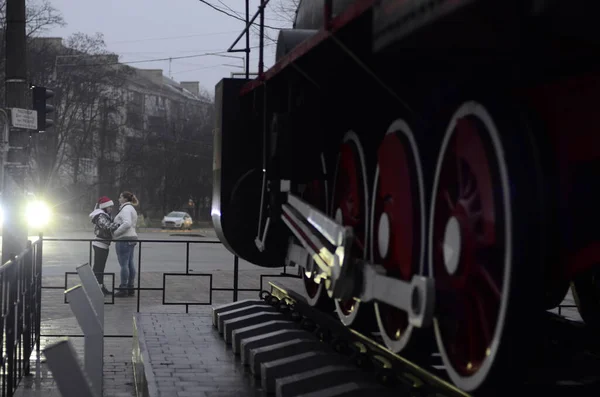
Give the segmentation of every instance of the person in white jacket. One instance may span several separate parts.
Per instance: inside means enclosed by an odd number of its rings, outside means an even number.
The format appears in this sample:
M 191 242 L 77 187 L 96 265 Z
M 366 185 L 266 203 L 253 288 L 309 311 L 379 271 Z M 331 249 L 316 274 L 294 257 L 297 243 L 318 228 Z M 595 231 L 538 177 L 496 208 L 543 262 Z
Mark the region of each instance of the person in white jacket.
M 113 237 L 116 241 L 116 253 L 121 270 L 120 274 L 121 280 L 119 291 L 113 296 L 118 297 L 135 296 L 134 284 L 136 273 L 134 258 L 135 245 L 138 238 L 136 231 L 137 220 L 138 216 L 134 206 L 138 206 L 138 201 L 135 195 L 130 192 L 126 191 L 120 194 L 119 199 L 120 206 L 118 212 L 114 218 L 113 222 L 120 225 L 113 233 Z

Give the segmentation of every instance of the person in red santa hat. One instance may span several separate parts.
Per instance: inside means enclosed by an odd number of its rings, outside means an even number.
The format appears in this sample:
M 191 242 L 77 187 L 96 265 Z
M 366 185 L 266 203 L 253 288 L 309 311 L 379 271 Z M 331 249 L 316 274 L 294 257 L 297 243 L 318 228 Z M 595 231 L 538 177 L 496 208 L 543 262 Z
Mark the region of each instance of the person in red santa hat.
M 94 259 L 93 270 L 105 296 L 111 293 L 104 286 L 104 272 L 109 252 L 110 243 L 113 238 L 113 233 L 120 225 L 111 221 L 110 213 L 115 203 L 109 198 L 103 195 L 97 202 L 94 209 L 89 215 L 92 223 L 95 225 L 94 231 L 95 235 L 95 239 L 92 243 L 94 254 Z

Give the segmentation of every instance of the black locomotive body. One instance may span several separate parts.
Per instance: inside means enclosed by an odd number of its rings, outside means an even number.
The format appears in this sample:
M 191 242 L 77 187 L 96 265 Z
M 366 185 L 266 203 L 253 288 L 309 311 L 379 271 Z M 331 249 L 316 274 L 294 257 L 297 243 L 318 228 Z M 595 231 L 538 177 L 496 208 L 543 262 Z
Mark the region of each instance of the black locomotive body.
M 405 354 L 422 354 L 434 338 L 451 380 L 464 391 L 495 389 L 502 374 L 530 364 L 521 354 L 536 340 L 541 312 L 558 306 L 571 286 L 584 322 L 591 327 L 600 326 L 600 236 L 595 221 L 600 217 L 595 182 L 600 176 L 600 119 L 594 105 L 600 100 L 600 31 L 595 22 L 598 4 L 581 1 L 487 0 L 301 0 L 293 29 L 280 31 L 275 65 L 255 80 L 223 79 L 215 89 L 219 114 L 215 132 L 214 190 L 212 216 L 219 237 L 234 254 L 258 266 L 277 267 L 286 262 L 301 266 L 308 300 L 314 305 L 333 305 L 344 325 L 366 329 L 378 328 L 388 349 Z

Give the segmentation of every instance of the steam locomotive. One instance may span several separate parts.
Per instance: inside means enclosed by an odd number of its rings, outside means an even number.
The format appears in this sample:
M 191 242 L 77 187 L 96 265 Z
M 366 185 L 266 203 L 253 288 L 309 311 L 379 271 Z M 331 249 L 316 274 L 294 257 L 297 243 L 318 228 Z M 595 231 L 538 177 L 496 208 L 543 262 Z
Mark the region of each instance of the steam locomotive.
M 343 324 L 363 331 L 378 331 L 388 349 L 409 356 L 425 355 L 437 346 L 450 380 L 467 392 L 482 392 L 506 383 L 506 373 L 515 380 L 534 359 L 544 311 L 557 307 L 571 288 L 586 327 L 600 327 L 600 191 L 596 187 L 600 170 L 600 64 L 597 50 L 600 46 L 596 2 L 516 0 L 301 0 L 293 29 L 279 31 L 275 65 L 255 80 L 223 79 L 216 87 L 218 114 L 214 140 L 214 186 L 211 216 L 220 239 L 231 252 L 260 267 L 279 267 L 285 262 L 300 266 L 310 305 L 334 308 Z

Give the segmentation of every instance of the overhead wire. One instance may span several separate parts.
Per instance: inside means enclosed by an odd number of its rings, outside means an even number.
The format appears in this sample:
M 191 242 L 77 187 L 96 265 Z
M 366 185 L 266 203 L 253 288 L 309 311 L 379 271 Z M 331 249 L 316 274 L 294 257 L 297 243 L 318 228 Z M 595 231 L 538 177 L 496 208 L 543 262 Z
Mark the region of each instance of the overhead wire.
M 244 18 L 244 13 L 240 11 L 237 11 L 232 8 L 223 1 L 221 0 L 217 0 L 217 1 L 230 11 L 237 15 L 241 18 Z M 273 18 L 269 18 L 265 16 L 264 20 L 278 21 L 278 20 Z
M 246 22 L 245 18 L 243 18 L 237 15 L 216 6 L 206 0 L 197 0 L 201 3 L 204 4 L 213 9 L 230 17 L 246 23 Z M 263 24 L 264 27 L 270 29 L 276 30 L 280 30 L 282 28 L 278 27 L 274 27 L 269 25 Z M 254 21 L 253 25 L 257 23 L 255 22 Z
M 210 69 L 225 66 L 222 64 L 218 64 L 220 65 L 209 65 L 201 67 L 198 67 L 193 69 L 189 69 L 178 71 L 173 72 L 172 74 L 177 74 L 191 72 L 195 71 L 202 70 Z
M 130 61 L 125 61 L 113 63 L 89 64 L 76 64 L 71 65 L 67 64 L 63 64 L 60 66 L 106 66 L 122 64 L 133 64 L 177 60 L 195 58 L 216 55 L 226 54 L 229 51 L 215 51 L 183 56 L 147 59 Z M 239 13 L 221 0 L 217 0 L 222 6 L 226 7 L 229 11 L 223 9 L 218 7 L 206 0 L 197 0 L 201 3 L 213 9 L 218 12 L 235 19 L 243 22 L 247 21 Z M 208 36 L 229 33 L 233 33 L 234 31 L 230 32 L 218 32 L 205 34 L 178 36 L 165 37 L 120 41 L 112 43 L 114 44 L 149 41 L 164 40 L 183 38 Z M 267 35 L 264 37 L 273 43 L 263 45 L 263 47 L 267 47 L 273 45 L 276 41 Z M 263 24 L 264 27 L 275 30 L 280 30 L 281 28 Z M 250 25 L 256 31 L 260 30 L 258 29 L 256 21 Z M 249 49 L 255 49 L 261 46 L 253 46 Z
M 106 44 L 113 44 L 130 43 L 150 41 L 156 41 L 169 40 L 186 38 L 203 37 L 213 36 L 226 34 L 237 33 L 237 30 L 231 30 L 233 31 L 216 32 L 210 33 L 196 34 L 177 36 L 171 36 L 152 38 L 138 39 L 109 42 Z
M 238 12 L 234 10 L 229 6 L 221 0 L 217 0 L 217 1 L 239 17 L 238 19 L 239 19 L 243 18 L 243 21 L 246 22 L 245 18 Z M 255 25 L 257 24 L 252 24 L 250 27 L 254 29 L 255 33 L 258 33 L 260 36 L 260 30 L 258 26 Z M 277 41 L 275 40 L 270 37 L 265 33 L 264 36 L 267 39 L 272 42 L 273 42 Z M 276 28 L 279 30 L 282 28 Z
M 210 56 L 217 56 L 223 54 L 228 54 L 228 51 L 219 51 L 217 52 L 209 52 L 191 55 L 183 56 L 171 57 L 159 58 L 140 60 L 117 62 L 99 63 L 91 64 L 87 64 L 83 63 L 79 64 L 59 64 L 59 66 L 85 66 L 89 67 L 96 66 L 103 66 L 122 65 L 153 62 L 175 60 L 182 59 L 186 59 Z M 260 47 L 259 45 L 251 47 L 251 49 L 255 49 Z M 269 46 L 274 44 L 268 44 L 264 46 Z
M 141 52 L 117 52 L 118 55 L 129 56 L 126 54 L 133 54 L 138 56 L 136 57 L 147 60 L 151 60 L 155 59 L 158 55 L 144 55 L 147 54 L 168 54 L 168 51 L 163 51 L 159 52 L 147 52 L 149 53 Z M 176 60 L 179 65 L 189 65 L 194 67 L 198 67 L 202 65 L 195 63 L 193 63 L 180 60 Z M 187 52 L 202 53 L 207 53 L 205 52 L 211 53 L 221 51 L 220 49 L 212 49 L 208 50 L 203 50 L 189 51 Z M 221 57 L 225 55 L 214 55 Z M 121 61 L 122 63 L 127 61 Z
M 127 65 L 134 64 L 177 60 L 197 58 L 211 56 L 221 56 L 230 52 L 226 51 L 211 51 L 197 54 L 181 56 L 156 58 L 128 61 L 124 61 L 84 64 L 86 63 L 68 64 L 60 64 L 56 66 L 83 66 L 92 67 L 96 66 L 100 67 L 105 66 Z M 243 18 L 234 10 L 222 1 L 216 0 L 232 12 L 229 12 L 218 7 L 205 0 L 197 0 L 202 3 L 219 12 L 237 20 L 246 22 L 245 18 Z M 179 36 L 175 36 L 150 39 L 126 40 L 115 43 L 136 42 L 158 40 L 164 39 L 165 40 L 178 38 L 208 36 L 213 35 L 230 33 L 232 32 L 217 32 L 219 33 Z M 182 73 L 217 67 L 222 65 L 209 65 L 201 67 L 177 72 L 174 73 Z M 264 36 L 269 39 L 274 43 L 264 44 L 263 47 L 270 47 L 276 43 L 266 35 Z M 280 28 L 264 25 L 265 28 L 280 30 Z M 250 26 L 257 30 L 256 21 Z M 250 49 L 260 48 L 260 45 L 250 47 Z

